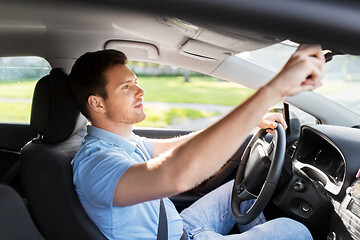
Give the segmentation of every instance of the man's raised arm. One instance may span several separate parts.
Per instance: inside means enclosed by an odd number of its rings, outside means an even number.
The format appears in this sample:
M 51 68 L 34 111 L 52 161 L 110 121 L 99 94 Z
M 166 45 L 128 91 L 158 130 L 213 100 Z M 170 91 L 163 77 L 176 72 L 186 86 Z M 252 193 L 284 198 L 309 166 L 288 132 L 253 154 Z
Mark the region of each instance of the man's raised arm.
M 222 119 L 210 127 L 188 139 L 174 148 L 145 163 L 132 166 L 126 171 L 117 183 L 114 196 L 114 205 L 123 206 L 131 205 L 154 199 L 158 199 L 188 190 L 205 180 L 224 165 L 245 139 L 249 131 L 257 125 L 268 110 L 268 108 L 286 96 L 294 95 L 300 92 L 313 89 L 320 85 L 322 70 L 325 61 L 320 46 L 300 46 L 280 72 L 268 83 L 247 100 Z

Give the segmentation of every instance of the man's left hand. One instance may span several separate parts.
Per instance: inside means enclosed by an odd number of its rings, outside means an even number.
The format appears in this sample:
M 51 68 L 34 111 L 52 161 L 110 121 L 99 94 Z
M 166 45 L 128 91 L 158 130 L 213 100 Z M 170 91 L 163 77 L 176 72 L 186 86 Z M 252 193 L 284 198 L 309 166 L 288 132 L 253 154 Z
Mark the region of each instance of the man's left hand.
M 287 127 L 287 125 L 281 113 L 269 113 L 265 114 L 262 120 L 257 126 L 263 129 L 266 129 L 267 132 L 273 134 L 273 128 L 274 130 L 277 126 L 277 122 L 281 124 L 284 128 L 285 130 Z

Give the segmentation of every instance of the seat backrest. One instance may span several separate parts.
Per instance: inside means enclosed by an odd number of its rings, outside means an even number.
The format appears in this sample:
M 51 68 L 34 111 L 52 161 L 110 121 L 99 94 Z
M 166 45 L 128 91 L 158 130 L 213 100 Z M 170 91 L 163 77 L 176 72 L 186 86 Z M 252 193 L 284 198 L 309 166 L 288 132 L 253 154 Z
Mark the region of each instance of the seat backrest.
M 30 127 L 38 133 L 38 137 L 34 139 L 24 146 L 20 153 L 20 167 L 22 180 L 25 192 L 29 202 L 30 209 L 41 232 L 46 239 L 107 239 L 90 219 L 82 207 L 74 187 L 72 179 L 72 168 L 71 163 L 72 159 L 79 148 L 86 131 L 86 120 L 80 113 L 73 100 L 68 81 L 68 76 L 60 69 L 53 69 L 50 74 L 40 79 L 35 88 L 32 105 Z
M 0 239 L 13 240 L 25 240 L 29 239 L 38 240 L 44 240 L 44 239 L 39 232 L 30 216 L 28 211 L 24 203 L 19 195 L 15 190 L 8 186 L 0 183 Z

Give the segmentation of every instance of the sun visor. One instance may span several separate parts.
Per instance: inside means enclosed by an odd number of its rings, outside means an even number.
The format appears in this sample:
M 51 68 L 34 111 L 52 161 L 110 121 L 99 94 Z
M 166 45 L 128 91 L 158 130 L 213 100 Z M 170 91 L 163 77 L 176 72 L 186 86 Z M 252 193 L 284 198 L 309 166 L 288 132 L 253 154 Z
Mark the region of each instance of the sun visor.
M 273 42 L 269 43 L 269 41 L 262 40 L 250 38 L 251 37 L 240 36 L 232 37 L 213 31 L 206 29 L 202 29 L 202 31 L 197 35 L 195 39 L 213 45 L 222 47 L 230 50 L 237 53 L 241 52 L 254 50 L 269 46 L 273 44 Z
M 180 54 L 197 59 L 210 61 L 221 60 L 236 53 L 235 51 L 230 51 L 227 49 L 221 48 L 201 41 L 193 40 L 188 40 L 180 49 Z

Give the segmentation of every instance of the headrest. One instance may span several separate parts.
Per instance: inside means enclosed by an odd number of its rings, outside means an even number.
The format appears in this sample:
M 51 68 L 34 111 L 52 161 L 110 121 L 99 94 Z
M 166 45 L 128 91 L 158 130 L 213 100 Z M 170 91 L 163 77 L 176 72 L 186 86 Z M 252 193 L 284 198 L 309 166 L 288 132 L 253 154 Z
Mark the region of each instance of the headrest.
M 75 103 L 72 96 L 68 81 L 69 81 L 68 75 L 64 73 L 62 69 L 55 69 L 57 68 L 51 70 L 50 74 L 40 79 L 37 83 L 34 92 L 32 103 L 30 126 L 34 131 L 38 133 L 42 141 L 49 143 L 56 143 L 61 142 L 67 139 L 79 130 L 85 128 L 87 120 L 80 112 Z

